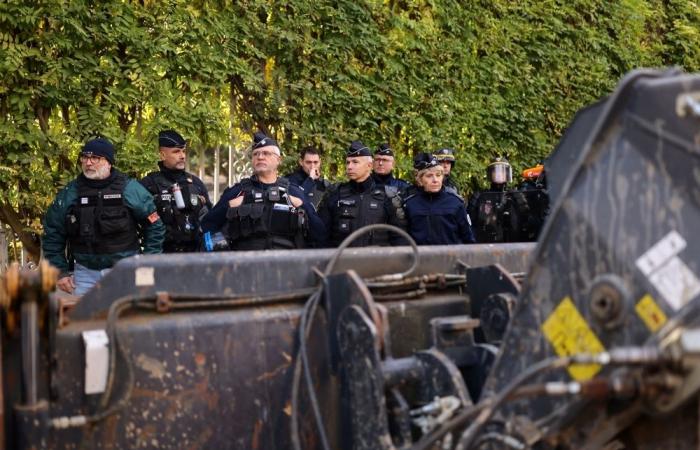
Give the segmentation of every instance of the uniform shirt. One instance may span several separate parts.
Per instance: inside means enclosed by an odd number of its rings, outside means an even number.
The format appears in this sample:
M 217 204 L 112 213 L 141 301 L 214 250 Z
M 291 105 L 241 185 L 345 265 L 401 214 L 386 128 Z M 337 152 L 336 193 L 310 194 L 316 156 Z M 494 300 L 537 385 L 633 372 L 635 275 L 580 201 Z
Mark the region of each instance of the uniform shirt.
M 380 188 L 384 189 L 383 185 L 378 187 L 371 176 L 362 182 L 349 181 L 336 186 L 330 193 L 326 195 L 323 201 L 319 207 L 319 215 L 325 227 L 328 239 L 321 245 L 327 247 L 337 247 L 341 242 L 343 238 L 334 237 L 334 231 L 338 225 L 340 202 L 344 198 L 341 198 L 341 191 L 345 191 L 349 187 L 353 198 L 362 195 L 370 195 L 375 189 Z M 385 223 L 397 226 L 405 230 L 405 223 L 402 217 L 402 212 L 392 203 L 392 199 L 387 195 L 382 206 L 384 210 Z M 389 236 L 389 243 L 392 245 L 407 245 L 406 240 L 392 232 Z M 361 246 L 364 239 L 360 237 L 353 246 Z M 360 227 L 356 224 L 351 232 Z M 367 222 L 361 225 L 369 225 Z
M 61 271 L 61 276 L 68 276 L 70 264 L 66 256 L 67 234 L 65 223 L 69 208 L 78 201 L 78 180 L 75 179 L 59 192 L 47 211 L 43 222 L 44 234 L 42 240 L 42 248 L 44 256 L 49 262 Z M 123 197 L 125 204 L 131 211 L 136 221 L 141 227 L 143 249 L 141 253 L 148 254 L 161 253 L 165 230 L 165 226 L 157 216 L 156 209 L 152 196 L 137 180 L 129 179 L 123 191 Z M 99 270 L 110 268 L 119 260 L 137 253 L 136 251 L 126 251 L 109 254 L 92 254 L 76 253 L 72 255 L 76 262 L 90 269 Z M 102 181 L 107 185 L 118 172 L 113 167 L 111 176 L 106 180 L 87 180 L 87 182 Z
M 377 185 L 390 186 L 395 188 L 400 191 L 405 189 L 410 186 L 410 183 L 400 179 L 394 177 L 392 173 L 385 175 L 381 175 L 373 172 L 372 177 Z
M 404 209 L 408 225 L 409 233 L 414 239 L 418 245 L 446 245 L 470 243 L 474 244 L 475 240 L 462 199 L 444 188 L 436 193 L 429 193 L 418 187 L 415 193 L 404 201 Z
M 227 221 L 226 214 L 229 207 L 228 201 L 241 195 L 241 184 L 238 183 L 224 190 L 221 197 L 214 207 L 205 215 L 201 222 L 201 226 L 204 233 L 209 232 L 214 233 L 222 230 Z M 288 191 L 289 194 L 302 200 L 303 202 L 302 206 L 309 224 L 309 234 L 312 242 L 323 242 L 326 238 L 326 233 L 325 228 L 315 209 L 298 186 L 290 183 Z M 250 178 L 257 188 L 264 190 L 270 187 L 277 185 L 277 183 L 268 184 L 260 182 L 255 175 Z

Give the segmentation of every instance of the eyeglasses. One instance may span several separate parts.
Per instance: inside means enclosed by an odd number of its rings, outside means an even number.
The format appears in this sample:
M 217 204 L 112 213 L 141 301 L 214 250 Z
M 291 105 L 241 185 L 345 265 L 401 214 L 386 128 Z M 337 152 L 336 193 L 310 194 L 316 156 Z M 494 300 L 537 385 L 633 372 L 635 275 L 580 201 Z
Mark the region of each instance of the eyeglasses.
M 92 162 L 90 163 L 96 164 L 106 160 L 104 157 L 95 155 L 80 155 L 79 159 L 81 163 Z
M 387 164 L 392 162 L 392 159 L 386 158 L 377 158 L 373 161 L 379 164 Z
M 278 156 L 276 152 L 271 151 L 267 150 L 257 150 L 252 152 L 252 158 L 268 158 L 274 155 L 274 156 Z

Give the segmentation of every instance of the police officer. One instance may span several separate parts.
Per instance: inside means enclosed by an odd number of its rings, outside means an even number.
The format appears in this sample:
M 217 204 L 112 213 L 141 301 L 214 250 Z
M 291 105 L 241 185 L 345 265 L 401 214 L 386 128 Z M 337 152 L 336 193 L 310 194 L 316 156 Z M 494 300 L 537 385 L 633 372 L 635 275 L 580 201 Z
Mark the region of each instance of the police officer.
M 205 240 L 209 249 L 206 233 L 222 232 L 227 239 L 230 249 L 237 250 L 288 249 L 305 247 L 310 239 L 325 240 L 325 230 L 313 206 L 304 200 L 304 193 L 296 186 L 283 177 L 278 177 L 278 169 L 281 159 L 281 151 L 276 141 L 261 132 L 256 132 L 252 145 L 252 160 L 254 175 L 225 190 L 220 199 L 210 212 L 202 220 L 202 228 L 205 233 Z
M 387 143 L 381 143 L 374 154 L 373 165 L 373 172 L 372 177 L 377 185 L 388 186 L 394 188 L 397 192 L 407 188 L 410 184 L 403 180 L 393 177 L 393 170 L 395 161 L 393 151 Z
M 414 167 L 416 171 L 415 182 L 416 188 L 404 201 L 403 206 L 407 219 L 409 233 L 414 239 L 418 245 L 445 245 L 471 243 L 475 242 L 463 199 L 443 186 L 444 170 L 434 155 L 426 153 L 419 153 L 414 160 Z
M 400 199 L 394 188 L 378 185 L 372 177 L 373 158 L 369 149 L 360 141 L 353 141 L 346 152 L 346 174 L 349 181 L 335 186 L 320 205 L 319 214 L 328 233 L 327 246 L 337 246 L 354 231 L 366 225 L 381 223 L 386 223 L 405 228 L 405 218 L 401 209 Z M 405 243 L 404 239 L 382 230 L 362 235 L 351 246 L 388 245 L 400 245 Z
M 455 152 L 452 148 L 444 147 L 437 150 L 434 155 L 442 167 L 444 172 L 443 185 L 445 189 L 461 196 L 461 188 L 456 184 L 451 176 L 451 173 L 456 161 L 454 154 Z
M 80 296 L 89 290 L 118 260 L 141 252 L 149 254 L 161 252 L 165 228 L 157 212 L 152 197 L 143 186 L 114 168 L 114 146 L 105 138 L 98 138 L 85 143 L 79 157 L 82 173 L 59 192 L 45 215 L 43 223 L 44 231 L 42 246 L 44 257 L 61 271 L 57 285 L 60 290 Z M 71 264 L 75 268 L 71 274 Z
M 529 210 L 526 199 L 522 192 L 514 191 L 508 191 L 508 185 L 512 180 L 512 169 L 506 158 L 496 157 L 487 167 L 487 176 L 490 182 L 489 190 L 474 193 L 469 202 L 468 212 L 473 221 L 477 242 L 483 243 L 500 242 L 516 242 L 528 240 L 523 238 L 523 224 L 526 223 Z
M 200 246 L 200 218 L 212 207 L 205 184 L 196 176 L 185 171 L 186 157 L 186 142 L 180 134 L 173 130 L 167 130 L 159 133 L 159 171 L 150 173 L 139 182 L 153 195 L 158 212 L 166 227 L 166 235 L 162 250 L 166 253 L 197 251 Z
M 318 150 L 313 147 L 307 147 L 302 150 L 298 163 L 299 167 L 293 172 L 285 176 L 291 183 L 301 188 L 312 203 L 318 209 L 320 202 L 331 186 L 330 182 L 321 178 L 320 173 L 321 160 Z

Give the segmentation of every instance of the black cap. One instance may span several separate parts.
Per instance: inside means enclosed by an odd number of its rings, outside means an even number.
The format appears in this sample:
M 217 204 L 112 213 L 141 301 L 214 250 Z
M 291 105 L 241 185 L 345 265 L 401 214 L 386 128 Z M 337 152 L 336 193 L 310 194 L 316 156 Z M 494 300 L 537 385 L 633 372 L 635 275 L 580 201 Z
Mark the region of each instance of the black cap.
M 437 158 L 433 155 L 429 153 L 418 153 L 414 158 L 414 169 L 418 170 L 418 171 L 435 167 L 439 165 Z
M 352 141 L 346 153 L 347 158 L 348 157 L 372 156 L 369 148 L 365 146 L 362 142 L 358 140 L 359 141 Z
M 170 148 L 186 148 L 186 142 L 184 138 L 177 132 L 173 130 L 165 130 L 160 132 L 158 137 L 159 141 L 159 147 Z
M 455 157 L 454 155 L 455 151 L 451 148 L 441 148 L 434 153 L 438 161 L 449 161 L 453 162 L 455 161 Z
M 375 152 L 375 157 L 376 155 L 389 156 L 394 156 L 393 151 L 386 142 L 379 145 L 379 146 Z
M 264 133 L 259 131 L 255 133 L 253 137 L 253 141 L 251 149 L 254 150 L 262 147 L 271 146 L 276 147 L 279 151 L 279 146 L 276 140 L 268 136 Z
M 109 161 L 111 165 L 114 165 L 114 147 L 112 143 L 108 140 L 100 137 L 91 140 L 86 143 L 83 147 L 80 154 L 83 155 L 90 156 L 94 155 L 103 157 Z

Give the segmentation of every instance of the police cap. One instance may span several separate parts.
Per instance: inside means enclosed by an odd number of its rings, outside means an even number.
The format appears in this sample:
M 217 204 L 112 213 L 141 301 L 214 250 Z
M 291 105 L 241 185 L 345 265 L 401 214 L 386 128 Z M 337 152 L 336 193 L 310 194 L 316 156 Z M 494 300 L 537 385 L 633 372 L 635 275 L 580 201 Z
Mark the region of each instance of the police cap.
M 348 157 L 372 156 L 369 148 L 364 145 L 361 141 L 357 140 L 358 141 L 352 141 L 346 153 L 347 158 Z
M 186 142 L 184 138 L 177 132 L 173 130 L 165 130 L 160 132 L 158 137 L 159 141 L 159 147 L 166 148 L 186 148 Z
M 454 162 L 455 158 L 454 153 L 455 153 L 454 149 L 445 147 L 446 148 L 441 148 L 434 153 L 434 154 L 438 161 L 447 161 Z
M 259 131 L 254 134 L 253 138 L 253 142 L 250 150 L 255 150 L 259 148 L 271 146 L 277 148 L 277 154 L 281 156 L 280 148 L 276 140 L 266 135 L 265 133 Z
M 414 158 L 413 165 L 415 170 L 419 171 L 435 167 L 439 165 L 437 158 L 433 155 L 429 153 L 418 153 Z
M 389 156 L 393 157 L 394 156 L 393 151 L 389 146 L 387 143 L 381 143 L 377 149 L 374 154 L 375 156 L 379 155 L 384 156 Z

